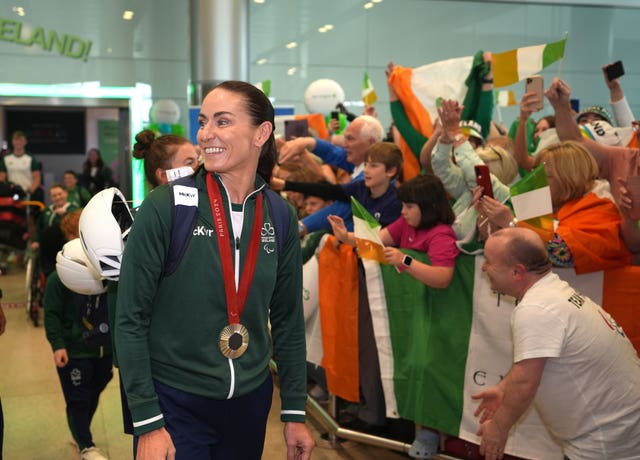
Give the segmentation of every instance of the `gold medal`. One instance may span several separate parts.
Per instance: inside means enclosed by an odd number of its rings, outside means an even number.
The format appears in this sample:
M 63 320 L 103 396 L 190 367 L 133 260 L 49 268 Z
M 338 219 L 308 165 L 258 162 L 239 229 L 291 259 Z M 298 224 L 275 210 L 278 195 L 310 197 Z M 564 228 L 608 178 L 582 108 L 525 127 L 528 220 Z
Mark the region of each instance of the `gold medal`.
M 243 325 L 239 323 L 231 324 L 224 327 L 219 336 L 219 348 L 221 352 L 226 358 L 234 359 L 243 355 L 248 347 L 249 341 L 249 332 Z

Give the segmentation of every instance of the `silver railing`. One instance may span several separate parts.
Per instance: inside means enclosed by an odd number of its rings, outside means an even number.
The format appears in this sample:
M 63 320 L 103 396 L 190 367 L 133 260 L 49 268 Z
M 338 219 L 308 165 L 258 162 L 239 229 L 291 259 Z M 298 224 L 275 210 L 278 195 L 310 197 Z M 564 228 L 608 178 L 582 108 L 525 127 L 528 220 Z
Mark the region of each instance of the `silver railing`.
M 329 393 L 329 413 L 314 399 L 308 394 L 306 404 L 308 413 L 328 430 L 328 441 L 336 447 L 341 439 L 354 441 L 360 443 L 408 454 L 412 445 L 403 442 L 382 437 L 349 429 L 341 427 L 337 422 L 337 399 L 335 395 Z M 437 454 L 431 457 L 434 460 L 459 460 L 458 458 L 442 454 Z M 270 360 L 270 366 L 273 371 L 277 373 L 277 367 L 274 361 Z

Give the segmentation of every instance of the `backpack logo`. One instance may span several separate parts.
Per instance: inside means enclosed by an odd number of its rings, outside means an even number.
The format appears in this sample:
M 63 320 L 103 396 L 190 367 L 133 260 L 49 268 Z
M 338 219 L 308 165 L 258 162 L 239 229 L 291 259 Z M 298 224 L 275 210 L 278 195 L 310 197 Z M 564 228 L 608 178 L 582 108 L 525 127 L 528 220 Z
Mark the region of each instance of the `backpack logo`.
M 174 203 L 176 205 L 191 206 L 198 207 L 198 192 L 197 188 L 175 184 L 173 185 Z

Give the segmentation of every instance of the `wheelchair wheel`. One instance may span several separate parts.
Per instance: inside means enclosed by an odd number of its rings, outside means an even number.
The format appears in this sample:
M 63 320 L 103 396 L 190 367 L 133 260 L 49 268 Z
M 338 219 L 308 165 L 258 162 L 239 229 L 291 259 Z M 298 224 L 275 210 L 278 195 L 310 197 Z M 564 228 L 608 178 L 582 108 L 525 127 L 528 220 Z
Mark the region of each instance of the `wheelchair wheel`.
M 39 269 L 37 259 L 33 256 L 28 258 L 26 270 L 26 303 L 27 313 L 29 318 L 35 327 L 39 327 L 39 312 L 42 307 L 44 284 L 43 276 Z

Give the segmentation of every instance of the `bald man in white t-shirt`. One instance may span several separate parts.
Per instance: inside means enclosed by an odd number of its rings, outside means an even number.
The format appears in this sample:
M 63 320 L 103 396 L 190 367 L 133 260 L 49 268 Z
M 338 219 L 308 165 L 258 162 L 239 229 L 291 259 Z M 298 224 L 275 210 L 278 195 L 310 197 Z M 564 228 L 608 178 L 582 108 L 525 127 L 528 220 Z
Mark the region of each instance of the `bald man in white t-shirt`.
M 546 247 L 534 231 L 522 228 L 507 228 L 494 233 L 485 244 L 483 269 L 495 291 L 512 296 L 518 301 L 511 318 L 515 362 L 501 383 L 472 396 L 481 401 L 476 411 L 481 423 L 478 433 L 482 438 L 480 452 L 489 460 L 502 458 L 509 430 L 531 404 L 535 406 L 551 434 L 561 442 L 565 458 L 572 460 L 595 459 L 640 459 L 640 360 L 632 344 L 611 316 L 591 300 L 578 292 L 552 272 Z

